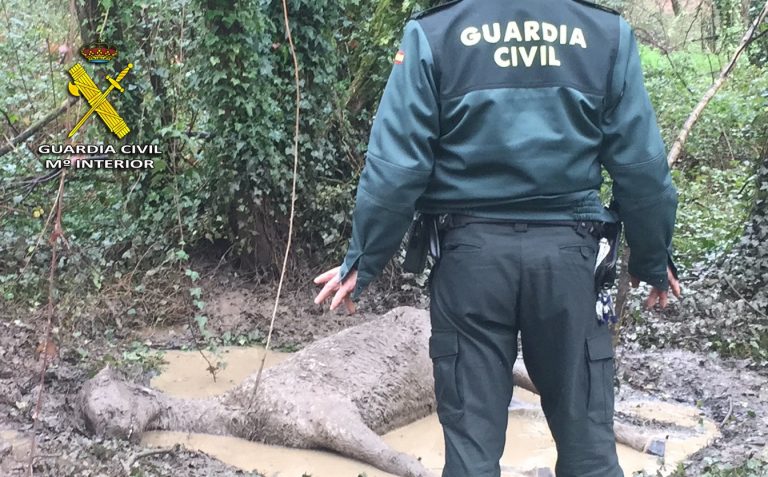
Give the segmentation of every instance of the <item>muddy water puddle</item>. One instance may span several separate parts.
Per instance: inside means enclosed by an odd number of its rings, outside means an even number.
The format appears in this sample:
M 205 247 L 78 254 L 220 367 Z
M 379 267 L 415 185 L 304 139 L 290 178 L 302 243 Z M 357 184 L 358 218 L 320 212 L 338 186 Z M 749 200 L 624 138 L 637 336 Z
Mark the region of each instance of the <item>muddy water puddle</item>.
M 257 471 L 268 477 L 358 477 L 361 473 L 368 477 L 388 477 L 392 475 L 365 464 L 328 452 L 271 446 L 230 437 L 168 432 L 148 432 L 143 439 L 143 444 L 153 447 L 169 447 L 177 443 L 215 457 L 226 463 L 247 471 Z M 165 355 L 167 365 L 161 374 L 152 380 L 151 386 L 178 397 L 197 398 L 220 394 L 235 386 L 258 369 L 264 350 L 260 348 L 230 348 L 221 350 L 218 356 L 209 356 L 210 361 L 227 363 L 218 373 L 215 383 L 206 369 L 208 365 L 197 352 L 168 351 Z M 556 457 L 555 447 L 545 421 L 538 409 L 538 397 L 521 389 L 515 389 L 515 397 L 522 405 L 510 412 L 505 451 L 502 459 L 503 477 L 517 477 L 516 471 L 544 467 L 554 468 Z M 674 469 L 676 463 L 705 446 L 717 435 L 717 425 L 701 416 L 696 408 L 653 401 L 620 402 L 617 409 L 642 419 L 674 425 L 676 430 L 668 433 L 665 469 Z M 385 434 L 384 439 L 395 449 L 420 457 L 425 466 L 438 474 L 444 461 L 442 432 L 435 414 Z M 619 459 L 627 476 L 641 469 L 654 474 L 661 467 L 659 459 L 619 445 Z M 273 366 L 288 358 L 291 354 L 270 352 L 265 366 Z

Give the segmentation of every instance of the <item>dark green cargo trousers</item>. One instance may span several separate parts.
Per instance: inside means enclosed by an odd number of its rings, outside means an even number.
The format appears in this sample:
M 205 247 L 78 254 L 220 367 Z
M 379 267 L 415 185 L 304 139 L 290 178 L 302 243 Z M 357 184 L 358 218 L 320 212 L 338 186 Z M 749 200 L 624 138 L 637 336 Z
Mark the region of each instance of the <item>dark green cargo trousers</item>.
M 613 426 L 613 355 L 610 331 L 596 319 L 593 277 L 598 240 L 583 229 L 566 226 L 539 226 L 504 223 L 470 223 L 444 232 L 442 240 L 442 256 L 433 268 L 429 283 L 431 298 L 430 310 L 432 330 L 429 353 L 433 361 L 438 415 L 444 431 L 446 460 L 442 477 L 499 477 L 508 417 L 508 406 L 512 393 L 512 370 L 517 354 L 518 331 L 521 335 L 524 360 L 531 378 L 541 395 L 541 403 L 557 447 L 558 458 L 555 470 L 557 477 L 622 477 L 623 473 L 618 464 Z

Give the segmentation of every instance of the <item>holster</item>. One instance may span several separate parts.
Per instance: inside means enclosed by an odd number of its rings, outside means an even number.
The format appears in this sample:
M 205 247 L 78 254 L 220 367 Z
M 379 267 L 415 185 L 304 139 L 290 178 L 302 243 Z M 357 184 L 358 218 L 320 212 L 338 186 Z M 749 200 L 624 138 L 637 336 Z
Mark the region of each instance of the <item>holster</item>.
M 616 222 L 614 223 L 603 223 L 601 227 L 600 240 L 605 240 L 610 248 L 608 253 L 600 262 L 596 264 L 595 275 L 595 287 L 596 291 L 612 288 L 618 274 L 617 269 L 618 252 L 620 245 L 622 229 L 622 222 Z
M 438 229 L 438 216 L 417 212 L 414 217 L 407 234 L 406 253 L 403 264 L 403 268 L 405 272 L 418 274 L 424 270 L 428 254 L 433 256 L 437 260 L 440 256 L 440 239 Z

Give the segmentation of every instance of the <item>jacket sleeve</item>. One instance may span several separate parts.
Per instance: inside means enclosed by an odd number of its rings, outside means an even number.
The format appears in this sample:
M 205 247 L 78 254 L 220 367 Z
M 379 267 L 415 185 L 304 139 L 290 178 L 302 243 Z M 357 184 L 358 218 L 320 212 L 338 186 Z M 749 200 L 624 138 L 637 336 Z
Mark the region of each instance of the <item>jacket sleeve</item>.
M 438 95 L 434 75 L 433 57 L 426 36 L 417 21 L 411 21 L 406 25 L 402 42 L 373 123 L 365 164 L 358 186 L 352 221 L 352 235 L 348 250 L 339 273 L 342 282 L 353 268 L 358 270 L 357 285 L 350 298 L 357 299 L 366 286 L 378 275 L 399 247 L 414 214 L 416 201 L 424 192 L 433 169 L 433 150 L 439 135 Z
M 668 289 L 667 265 L 671 263 L 671 243 L 677 206 L 677 192 L 672 182 L 664 144 L 659 131 L 654 111 L 645 88 L 636 42 L 630 27 L 624 20 L 620 19 L 619 45 L 606 109 L 602 122 L 603 141 L 599 158 L 613 180 L 613 195 L 620 218 L 624 224 L 627 242 L 631 250 L 629 273 L 655 287 L 664 290 Z

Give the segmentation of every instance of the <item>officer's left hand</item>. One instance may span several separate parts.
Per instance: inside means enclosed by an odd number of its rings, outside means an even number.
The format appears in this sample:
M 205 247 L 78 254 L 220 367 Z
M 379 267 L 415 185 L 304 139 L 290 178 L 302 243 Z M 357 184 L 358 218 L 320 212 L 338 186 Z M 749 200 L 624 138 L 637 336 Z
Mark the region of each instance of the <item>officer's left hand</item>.
M 658 303 L 664 309 L 668 303 L 668 290 L 661 290 L 653 287 L 648 297 L 645 302 L 645 309 L 651 309 Z M 681 289 L 679 281 L 675 276 L 671 268 L 668 267 L 668 274 L 669 288 L 675 297 L 680 298 L 681 296 Z M 630 281 L 632 287 L 635 288 L 639 286 L 640 280 L 632 275 Z
M 314 284 L 326 284 L 314 300 L 314 304 L 321 304 L 334 292 L 336 292 L 331 302 L 330 309 L 334 310 L 343 302 L 351 315 L 355 312 L 355 304 L 350 297 L 356 286 L 357 272 L 356 268 L 351 270 L 345 279 L 344 283 L 339 283 L 339 271 L 341 267 L 336 267 L 314 278 Z

